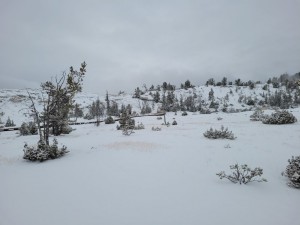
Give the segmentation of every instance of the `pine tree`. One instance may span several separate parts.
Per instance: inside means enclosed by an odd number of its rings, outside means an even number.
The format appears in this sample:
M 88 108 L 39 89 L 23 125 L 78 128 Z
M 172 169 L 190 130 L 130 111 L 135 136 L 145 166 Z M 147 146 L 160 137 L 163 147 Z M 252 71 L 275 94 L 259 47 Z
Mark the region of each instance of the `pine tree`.
M 223 77 L 222 82 L 221 80 L 222 86 L 226 86 L 227 84 L 227 78 L 225 77 Z
M 160 95 L 158 91 L 156 91 L 153 98 L 154 102 L 158 103 L 160 100 Z
M 56 158 L 61 156 L 68 152 L 65 147 L 58 149 L 56 140 L 51 146 L 49 142 L 50 130 L 51 127 L 54 135 L 59 135 L 63 132 L 68 130 L 66 128 L 68 125 L 68 115 L 73 106 L 74 101 L 73 101 L 75 94 L 82 90 L 82 83 L 86 70 L 86 63 L 83 62 L 78 72 L 71 67 L 68 74 L 64 72 L 60 78 L 56 78 L 54 84 L 51 80 L 41 84 L 42 89 L 45 94 L 43 111 L 40 113 L 35 106 L 34 100 L 33 99 L 29 92 L 27 92 L 32 103 L 31 108 L 34 112 L 38 127 L 40 138 L 37 148 L 27 146 L 27 143 L 24 147 L 24 154 L 23 158 L 34 161 L 35 160 L 43 161 L 43 160 Z M 43 132 L 42 128 L 43 125 Z
M 14 121 L 10 119 L 10 118 L 9 116 L 6 122 L 5 127 L 11 127 L 16 126 L 14 123 Z
M 212 88 L 211 87 L 211 91 L 210 89 L 208 100 L 210 101 L 214 99 L 214 92 Z

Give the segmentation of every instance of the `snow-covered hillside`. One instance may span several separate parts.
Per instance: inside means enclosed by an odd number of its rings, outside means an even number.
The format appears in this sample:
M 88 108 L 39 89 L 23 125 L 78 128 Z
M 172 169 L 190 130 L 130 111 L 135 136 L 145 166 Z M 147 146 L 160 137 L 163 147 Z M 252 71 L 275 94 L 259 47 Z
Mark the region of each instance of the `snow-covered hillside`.
M 192 95 L 196 105 L 202 103 L 208 108 L 211 101 L 209 98 L 209 92 L 213 89 L 214 96 L 214 100 L 218 105 L 220 111 L 226 105 L 229 111 L 239 110 L 239 111 L 252 109 L 254 107 L 246 104 L 249 99 L 253 99 L 256 103 L 264 99 L 263 95 L 270 94 L 274 94 L 276 91 L 285 90 L 285 87 L 279 88 L 274 88 L 269 86 L 268 91 L 263 89 L 261 84 L 257 84 L 255 88 L 251 89 L 248 87 L 227 86 L 223 87 L 217 86 L 198 86 L 193 88 L 176 90 L 174 91 L 174 95 L 178 101 L 181 99 L 185 99 Z M 32 121 L 30 108 L 31 102 L 28 96 L 27 90 L 34 99 L 38 110 L 42 111 L 43 106 L 42 104 L 43 96 L 41 91 L 30 89 L 26 90 L 12 89 L 2 89 L 0 92 L 0 113 L 3 111 L 2 122 L 6 121 L 9 116 L 14 121 L 17 126 L 20 126 L 22 122 Z M 131 104 L 135 112 L 140 113 L 143 103 L 142 99 L 153 100 L 153 96 L 156 91 L 149 91 L 142 95 L 140 99 L 136 98 L 132 98 L 133 94 L 129 94 L 109 95 L 109 101 L 115 101 L 121 107 L 122 104 L 126 105 Z M 83 92 L 75 95 L 75 102 L 79 104 L 83 108 L 85 113 L 88 112 L 88 107 L 98 98 L 103 102 L 105 102 L 105 96 L 99 96 L 95 94 Z M 150 106 L 155 113 L 161 106 L 161 103 L 156 103 L 150 101 Z M 161 89 L 159 93 L 161 100 L 164 93 Z
M 146 129 L 136 131 L 130 136 L 124 136 L 121 131 L 116 130 L 116 125 L 88 125 L 74 126 L 75 130 L 70 134 L 57 137 L 60 145 L 65 144 L 70 152 L 61 158 L 40 163 L 32 163 L 22 159 L 24 143 L 36 144 L 38 136 L 20 136 L 16 131 L 0 132 L 0 176 L 1 180 L 0 203 L 0 225 L 64 225 L 68 224 L 77 225 L 87 224 L 124 225 L 196 225 L 200 224 L 211 225 L 253 225 L 280 224 L 298 225 L 300 220 L 299 209 L 300 196 L 298 190 L 286 186 L 287 179 L 281 175 L 291 157 L 299 154 L 300 129 L 299 122 L 288 125 L 270 125 L 249 121 L 252 112 L 207 114 L 189 113 L 187 117 L 169 112 L 166 117 L 171 123 L 174 117 L 179 125 L 167 127 L 154 117 L 146 117 L 136 118 L 136 122 L 142 122 Z M 247 163 L 251 168 L 261 167 L 268 182 L 243 185 L 234 184 L 227 180 L 220 180 L 215 174 L 223 170 L 229 173 L 229 165 Z M 204 137 L 203 133 L 211 127 L 219 129 L 223 125 L 229 128 L 238 139 L 232 140 L 211 140 Z M 290 110 L 300 120 L 300 108 Z M 152 126 L 162 127 L 162 131 L 151 131 Z M 224 88 L 222 93 L 226 93 Z

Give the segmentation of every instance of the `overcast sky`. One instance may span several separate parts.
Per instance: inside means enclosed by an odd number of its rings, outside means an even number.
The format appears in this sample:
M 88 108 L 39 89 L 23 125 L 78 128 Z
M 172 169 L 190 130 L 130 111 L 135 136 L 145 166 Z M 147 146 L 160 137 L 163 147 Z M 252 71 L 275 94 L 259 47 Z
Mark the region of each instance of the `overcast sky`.
M 241 78 L 243 80 L 263 80 L 286 72 L 292 74 L 300 71 L 300 0 L 180 0 L 118 0 L 96 1 L 56 0 L 47 1 L 37 0 L 0 0 L 0 88 L 18 88 L 39 87 L 39 84 L 67 70 L 72 65 L 77 69 L 82 61 L 87 62 L 87 73 L 84 83 L 84 91 L 103 94 L 107 91 L 116 93 L 120 90 L 132 92 L 137 86 L 159 84 L 165 81 L 178 85 L 188 79 L 195 85 L 204 84 L 208 78 L 213 77 L 217 80 L 226 75 L 229 79 Z

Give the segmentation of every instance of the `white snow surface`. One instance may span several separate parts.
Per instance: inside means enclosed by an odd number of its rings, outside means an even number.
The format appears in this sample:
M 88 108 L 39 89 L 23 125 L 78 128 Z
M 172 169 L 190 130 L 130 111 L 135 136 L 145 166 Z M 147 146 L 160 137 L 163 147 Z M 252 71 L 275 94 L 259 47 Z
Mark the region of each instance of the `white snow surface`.
M 59 144 L 67 146 L 70 152 L 61 158 L 44 162 L 29 162 L 22 159 L 24 143 L 35 144 L 38 140 L 38 136 L 19 136 L 17 131 L 0 132 L 0 225 L 7 225 L 95 225 L 197 225 L 201 224 L 210 225 L 226 224 L 235 225 L 283 225 L 299 225 L 300 217 L 299 210 L 300 194 L 298 189 L 291 188 L 286 185 L 287 179 L 281 175 L 292 155 L 299 155 L 300 133 L 299 122 L 289 125 L 268 125 L 253 121 L 248 120 L 252 112 L 229 114 L 223 113 L 204 115 L 190 113 L 185 117 L 168 112 L 166 120 L 172 122 L 174 117 L 179 125 L 167 127 L 154 117 L 146 117 L 136 118 L 136 122 L 142 122 L 145 126 L 145 130 L 138 130 L 130 136 L 125 136 L 116 129 L 116 124 L 95 126 L 87 125 L 73 126 L 76 130 L 70 134 L 58 137 Z M 221 171 L 230 172 L 229 166 L 236 163 L 248 164 L 250 168 L 261 167 L 268 182 L 258 183 L 253 182 L 246 185 L 234 184 L 227 180 L 220 180 L 215 174 Z M 233 132 L 237 139 L 233 140 L 212 140 L 204 138 L 203 133 L 211 127 L 218 129 L 223 125 Z M 300 108 L 291 110 L 299 121 L 300 117 Z M 162 127 L 162 131 L 151 131 L 152 126 Z M 221 116 L 223 120 L 216 120 Z

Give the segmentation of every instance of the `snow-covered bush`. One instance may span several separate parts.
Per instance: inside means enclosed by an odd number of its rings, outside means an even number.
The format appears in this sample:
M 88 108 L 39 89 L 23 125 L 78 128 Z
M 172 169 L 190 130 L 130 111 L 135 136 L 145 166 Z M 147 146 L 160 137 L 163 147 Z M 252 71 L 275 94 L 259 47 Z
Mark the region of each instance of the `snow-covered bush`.
M 288 186 L 296 188 L 300 188 L 300 156 L 295 156 L 297 157 L 292 156 L 292 158 L 288 160 L 288 164 L 285 171 L 281 174 L 285 176 L 289 179 L 289 182 L 287 184 Z
M 201 108 L 200 110 L 200 114 L 211 114 L 211 111 L 210 110 L 205 108 Z
M 128 111 L 124 111 L 121 116 L 119 122 L 120 126 L 117 127 L 117 129 L 121 129 L 123 134 L 124 135 L 128 136 L 132 134 L 133 132 L 134 134 L 133 130 L 135 127 L 135 121 L 133 118 L 132 120 Z
M 162 117 L 157 117 L 157 120 L 162 120 Z
M 182 116 L 187 116 L 188 114 L 185 110 L 183 113 L 182 111 Z
M 137 126 L 134 127 L 135 130 L 138 130 L 145 129 L 145 125 L 144 127 L 143 123 L 138 123 Z
M 30 122 L 28 123 L 23 122 L 20 128 L 20 135 L 24 135 L 22 136 L 29 135 L 36 135 L 38 132 L 36 125 L 34 122 Z
M 261 177 L 261 176 L 263 173 L 263 169 L 257 167 L 254 169 L 249 168 L 247 164 L 239 165 L 237 164 L 229 166 L 231 167 L 229 168 L 234 171 L 232 173 L 231 175 L 226 175 L 224 171 L 222 171 L 216 174 L 221 179 L 225 178 L 229 180 L 234 183 L 245 184 L 255 181 L 258 182 L 266 182 L 268 181 L 264 178 L 255 178 L 257 177 Z
M 85 114 L 83 118 L 87 120 L 91 120 L 95 118 L 94 117 L 88 113 L 86 114 Z
M 114 117 L 109 116 L 104 120 L 105 124 L 114 124 L 115 122 L 116 121 L 112 118 Z
M 172 125 L 177 125 L 177 123 L 175 119 L 174 120 L 172 123 Z
M 161 128 L 157 127 L 152 127 L 152 131 L 161 131 Z
M 281 110 L 283 111 L 276 111 L 276 112 L 271 114 L 270 116 L 267 116 L 261 121 L 265 124 L 288 124 L 295 123 L 297 120 L 295 116 L 291 113 L 285 110 Z
M 68 134 L 72 132 L 73 130 L 71 126 L 67 124 L 61 127 L 61 133 L 64 134 Z
M 263 109 L 262 111 L 259 107 L 258 110 L 257 108 L 251 116 L 250 114 L 250 120 L 253 121 L 262 121 L 265 117 L 264 113 L 263 115 Z
M 228 131 L 228 128 L 224 128 L 223 124 L 221 127 L 221 130 L 216 130 L 216 129 L 214 130 L 211 128 L 204 133 L 203 135 L 208 138 L 211 139 L 228 139 L 232 140 L 236 138 L 232 132 L 233 131 Z
M 58 143 L 56 139 L 54 139 L 52 145 L 46 145 L 46 143 L 45 142 L 40 140 L 38 143 L 37 147 L 33 146 L 28 146 L 26 143 L 24 146 L 24 154 L 23 158 L 28 160 L 31 161 L 39 161 L 41 162 L 50 159 L 55 159 L 60 157 L 69 152 L 66 146 L 63 146 L 60 150 L 57 145 Z

